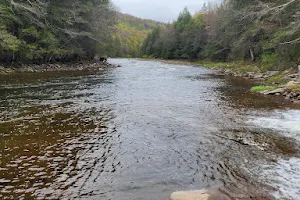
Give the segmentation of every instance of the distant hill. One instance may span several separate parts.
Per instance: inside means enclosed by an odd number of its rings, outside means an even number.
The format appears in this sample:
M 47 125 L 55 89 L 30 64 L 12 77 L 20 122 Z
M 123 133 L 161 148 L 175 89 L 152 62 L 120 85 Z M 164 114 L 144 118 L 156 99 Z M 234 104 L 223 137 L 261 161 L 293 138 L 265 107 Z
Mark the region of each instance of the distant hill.
M 137 57 L 139 54 L 139 50 L 141 45 L 146 38 L 149 33 L 155 28 L 160 25 L 163 25 L 163 23 L 151 20 L 138 18 L 128 14 L 117 13 L 117 17 L 118 21 L 116 34 L 113 36 L 112 51 L 109 53 L 111 57 Z

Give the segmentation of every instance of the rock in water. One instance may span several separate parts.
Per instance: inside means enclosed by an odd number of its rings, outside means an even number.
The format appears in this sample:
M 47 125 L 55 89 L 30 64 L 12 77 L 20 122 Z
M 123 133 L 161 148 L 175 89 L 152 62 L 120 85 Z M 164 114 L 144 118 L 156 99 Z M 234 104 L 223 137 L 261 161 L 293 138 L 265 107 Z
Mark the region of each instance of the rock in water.
M 232 200 L 232 198 L 218 190 L 196 190 L 192 191 L 185 191 L 175 192 L 171 194 L 170 200 Z

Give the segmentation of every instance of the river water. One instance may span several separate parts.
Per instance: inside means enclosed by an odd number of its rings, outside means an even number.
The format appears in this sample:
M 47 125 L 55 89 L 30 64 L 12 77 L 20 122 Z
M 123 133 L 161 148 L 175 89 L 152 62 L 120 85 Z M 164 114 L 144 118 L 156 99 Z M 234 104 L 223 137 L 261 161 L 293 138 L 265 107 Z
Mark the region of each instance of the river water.
M 63 72 L 4 76 L 0 77 L 0 195 L 0 199 L 89 199 L 136 200 L 140 199 L 159 200 L 167 200 L 173 191 L 209 188 L 219 188 L 238 199 L 249 199 L 251 195 L 258 198 L 266 194 L 270 194 L 279 199 L 300 199 L 300 161 L 299 157 L 300 129 L 300 109 L 283 102 L 281 98 L 266 97 L 248 92 L 253 83 L 243 79 L 220 75 L 216 75 L 210 70 L 199 67 L 175 65 L 151 61 L 144 61 L 124 59 L 111 59 L 110 63 L 121 64 L 121 68 L 108 69 L 97 74 Z

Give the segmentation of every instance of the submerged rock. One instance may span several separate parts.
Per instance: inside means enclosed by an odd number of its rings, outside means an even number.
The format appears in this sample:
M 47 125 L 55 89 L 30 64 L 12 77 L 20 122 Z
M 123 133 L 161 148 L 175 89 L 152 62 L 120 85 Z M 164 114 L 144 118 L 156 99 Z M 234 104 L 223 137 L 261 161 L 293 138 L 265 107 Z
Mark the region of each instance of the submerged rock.
M 229 196 L 222 192 L 218 190 L 195 190 L 193 191 L 183 191 L 175 192 L 171 194 L 170 200 L 233 200 Z

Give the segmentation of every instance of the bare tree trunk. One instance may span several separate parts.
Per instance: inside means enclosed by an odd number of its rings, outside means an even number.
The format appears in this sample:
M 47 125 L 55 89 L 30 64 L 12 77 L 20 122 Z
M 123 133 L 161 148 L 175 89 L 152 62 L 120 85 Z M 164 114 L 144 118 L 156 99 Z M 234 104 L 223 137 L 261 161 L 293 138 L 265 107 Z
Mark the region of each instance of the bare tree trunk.
M 250 47 L 250 51 L 251 61 L 254 62 L 255 60 L 254 52 L 252 47 Z

